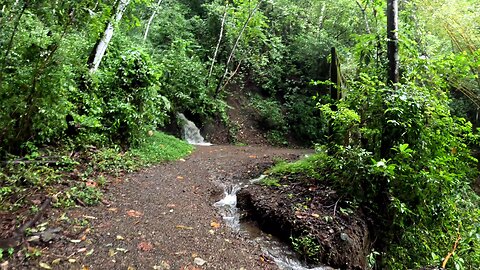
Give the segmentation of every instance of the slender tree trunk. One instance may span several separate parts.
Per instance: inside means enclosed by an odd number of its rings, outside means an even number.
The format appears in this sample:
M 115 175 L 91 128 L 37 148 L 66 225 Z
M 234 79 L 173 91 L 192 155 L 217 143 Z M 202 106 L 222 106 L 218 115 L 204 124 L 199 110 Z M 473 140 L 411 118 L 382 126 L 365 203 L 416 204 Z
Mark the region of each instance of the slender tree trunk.
M 330 82 L 331 80 L 332 84 L 330 87 L 330 92 L 332 100 L 336 101 L 340 99 L 340 97 L 339 92 L 341 79 L 340 78 L 339 66 L 336 48 L 332 46 L 331 51 L 331 55 L 330 76 Z
M 157 12 L 157 10 L 160 6 L 163 0 L 159 0 L 153 12 L 152 13 L 151 17 L 150 17 L 146 26 L 146 27 L 143 39 L 145 41 L 147 38 L 151 24 L 152 23 L 155 16 Z
M 114 28 L 114 23 L 119 23 L 127 7 L 131 0 L 119 0 L 117 10 L 114 19 L 108 23 L 106 29 L 102 38 L 96 45 L 94 49 L 95 53 L 93 59 L 89 64 L 90 68 L 90 72 L 92 73 L 96 72 L 100 64 L 100 63 L 104 56 L 110 41 L 113 36 Z
M 400 78 L 399 71 L 398 34 L 398 0 L 388 0 L 387 9 L 387 33 L 388 45 L 387 50 L 389 65 L 388 78 L 388 82 L 392 84 L 398 83 Z
M 368 34 L 371 34 L 371 30 L 370 28 L 368 19 L 366 10 L 369 3 L 369 1 L 366 3 L 364 8 L 358 0 L 356 2 L 362 12 L 362 14 L 364 18 L 366 30 Z
M 319 19 L 318 28 L 321 29 L 323 28 L 323 26 L 325 19 L 325 13 L 326 5 L 327 4 L 323 3 L 320 16 Z
M 206 84 L 208 87 L 209 79 L 211 77 L 216 59 L 221 43 L 221 42 L 223 38 L 224 28 L 227 16 L 228 8 L 228 1 L 225 5 L 225 9 L 222 20 L 221 25 L 221 27 L 218 40 L 214 54 L 210 68 L 209 73 L 207 77 Z
M 216 99 L 219 93 L 222 88 L 222 84 L 226 77 L 228 73 L 229 69 L 229 65 L 232 60 L 240 40 L 251 19 L 260 6 L 263 0 L 259 0 L 257 4 L 254 9 L 250 12 L 248 17 L 245 22 L 235 42 L 225 66 L 225 71 L 221 78 L 219 80 L 215 91 L 214 98 Z

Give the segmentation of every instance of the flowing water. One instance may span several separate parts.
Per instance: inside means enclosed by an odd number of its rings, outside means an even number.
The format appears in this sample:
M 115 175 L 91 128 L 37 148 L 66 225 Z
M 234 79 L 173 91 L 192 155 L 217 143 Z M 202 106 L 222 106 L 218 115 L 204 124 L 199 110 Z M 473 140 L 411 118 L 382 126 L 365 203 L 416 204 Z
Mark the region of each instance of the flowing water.
M 177 118 L 181 121 L 182 125 L 182 135 L 183 139 L 187 141 L 189 144 L 207 146 L 213 145 L 211 143 L 205 142 L 203 137 L 200 133 L 200 131 L 193 122 L 187 119 L 184 114 L 180 113 L 177 113 Z
M 281 270 L 333 270 L 333 268 L 325 266 L 317 267 L 309 267 L 299 259 L 296 253 L 292 251 L 289 247 L 278 239 L 261 231 L 258 227 L 250 223 L 240 221 L 240 215 L 239 210 L 237 207 L 237 193 L 241 188 L 260 181 L 266 176 L 263 175 L 258 178 L 251 180 L 247 183 L 231 184 L 221 184 L 224 190 L 224 198 L 213 204 L 218 210 L 218 211 L 222 216 L 227 226 L 229 226 L 234 232 L 247 235 L 261 246 L 263 252 L 272 258 Z

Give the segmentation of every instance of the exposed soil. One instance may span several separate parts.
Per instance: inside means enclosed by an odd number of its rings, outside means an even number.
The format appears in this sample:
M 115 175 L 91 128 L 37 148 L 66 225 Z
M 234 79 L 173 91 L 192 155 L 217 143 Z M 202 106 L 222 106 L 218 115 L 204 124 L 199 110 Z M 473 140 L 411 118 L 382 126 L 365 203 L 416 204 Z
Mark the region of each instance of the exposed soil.
M 366 258 L 370 250 L 370 243 L 368 229 L 361 212 L 350 206 L 340 198 L 335 191 L 325 186 L 320 186 L 313 182 L 294 180 L 282 181 L 281 186 L 266 186 L 254 185 L 242 190 L 237 194 L 239 207 L 245 209 L 250 213 L 250 217 L 256 221 L 263 230 L 284 239 L 286 242 L 291 237 L 299 239 L 306 237 L 313 240 L 320 248 L 320 252 L 315 252 L 314 256 L 304 256 L 310 261 L 341 269 L 367 269 Z M 299 248 L 308 253 L 308 245 Z M 312 251 L 314 246 L 310 246 Z
M 259 124 L 258 117 L 259 119 L 258 113 L 250 106 L 247 94 L 237 86 L 232 88 L 232 93 L 227 93 L 226 101 L 229 107 L 227 113 L 230 120 L 230 127 L 226 127 L 219 119 L 205 124 L 202 129 L 203 133 L 207 141 L 217 144 L 232 143 L 239 143 L 251 145 L 264 145 L 268 144 L 266 137 L 266 133 Z
M 277 158 L 294 159 L 309 151 L 266 147 L 211 146 L 213 147 L 200 147 L 189 157 L 179 161 L 162 164 L 118 179 L 109 184 L 103 205 L 95 207 L 81 207 L 66 211 L 61 209 L 47 210 L 36 224 L 42 224 L 44 231 L 33 234 L 38 236 L 25 241 L 22 246 L 23 251 L 18 251 L 2 264 L 2 269 L 38 269 L 47 265 L 55 269 L 243 269 L 277 269 L 262 253 L 259 246 L 226 228 L 212 204 L 222 196 L 223 191 L 220 187 L 220 183 L 237 179 L 250 179 L 256 177 Z M 30 254 L 31 258 L 26 258 L 26 250 Z M 40 254 L 38 258 L 31 257 Z

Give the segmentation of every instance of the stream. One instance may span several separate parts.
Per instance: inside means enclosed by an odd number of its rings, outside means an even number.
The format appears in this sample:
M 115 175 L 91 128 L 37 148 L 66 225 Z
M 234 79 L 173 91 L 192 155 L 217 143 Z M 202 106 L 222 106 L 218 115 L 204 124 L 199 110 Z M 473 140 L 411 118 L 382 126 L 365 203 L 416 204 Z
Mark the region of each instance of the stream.
M 236 233 L 247 236 L 246 239 L 251 239 L 260 246 L 264 254 L 267 254 L 276 264 L 282 270 L 332 270 L 333 268 L 325 266 L 310 268 L 298 258 L 297 254 L 288 246 L 276 238 L 261 231 L 258 227 L 251 223 L 241 221 L 239 209 L 237 207 L 237 193 L 241 188 L 261 181 L 266 175 L 262 175 L 259 177 L 243 183 L 220 183 L 224 191 L 224 195 L 222 199 L 213 204 L 221 215 L 225 223 L 230 229 Z M 208 146 L 213 144 L 205 142 L 203 137 L 200 133 L 200 131 L 193 122 L 189 120 L 181 113 L 177 113 L 177 118 L 182 124 L 182 133 L 184 139 L 190 144 Z
M 296 253 L 288 246 L 275 237 L 267 234 L 262 231 L 256 226 L 249 222 L 243 222 L 240 217 L 240 212 L 237 206 L 237 192 L 241 190 L 241 188 L 257 182 L 266 177 L 263 175 L 258 178 L 248 181 L 248 183 L 242 183 L 236 184 L 232 183 L 226 184 L 222 183 L 221 185 L 224 190 L 224 197 L 213 204 L 221 215 L 227 226 L 236 233 L 247 236 L 259 245 L 264 253 L 268 255 L 276 264 L 281 270 L 332 270 L 333 268 L 326 266 L 315 267 L 311 268 L 299 259 Z

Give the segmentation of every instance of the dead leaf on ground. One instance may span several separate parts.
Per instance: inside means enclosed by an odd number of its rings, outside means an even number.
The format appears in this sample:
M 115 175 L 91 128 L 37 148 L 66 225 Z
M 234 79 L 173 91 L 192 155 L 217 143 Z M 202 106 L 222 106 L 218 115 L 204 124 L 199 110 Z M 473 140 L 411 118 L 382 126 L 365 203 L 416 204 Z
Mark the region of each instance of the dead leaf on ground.
M 249 158 L 256 159 L 258 157 L 255 155 L 250 155 Z
M 140 242 L 137 246 L 137 247 L 139 250 L 147 252 L 152 250 L 153 249 L 153 245 L 149 242 Z
M 187 265 L 189 266 L 184 266 L 184 267 L 180 269 L 182 270 L 200 270 L 202 269 L 195 266 Z
M 41 262 L 39 264 L 40 268 L 45 269 L 52 269 L 48 264 Z
M 128 210 L 127 213 L 128 216 L 138 218 L 142 216 L 143 214 L 141 212 L 134 210 Z
M 176 178 L 179 180 L 184 180 L 184 177 L 182 176 L 177 176 Z
M 99 185 L 95 182 L 90 180 L 86 182 L 86 187 L 96 187 Z
M 300 219 L 304 219 L 304 218 L 308 217 L 308 214 L 304 213 L 305 212 L 296 211 L 295 214 L 296 217 Z
M 216 229 L 220 228 L 221 224 L 217 222 L 213 221 L 212 221 L 210 225 L 211 225 L 211 227 Z
M 176 228 L 181 229 L 189 230 L 193 230 L 193 227 L 182 225 L 177 225 Z

